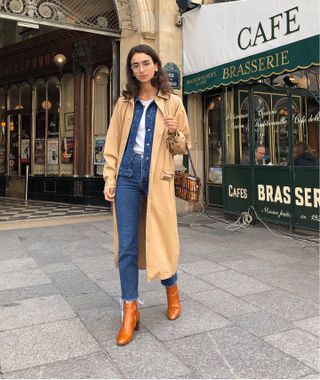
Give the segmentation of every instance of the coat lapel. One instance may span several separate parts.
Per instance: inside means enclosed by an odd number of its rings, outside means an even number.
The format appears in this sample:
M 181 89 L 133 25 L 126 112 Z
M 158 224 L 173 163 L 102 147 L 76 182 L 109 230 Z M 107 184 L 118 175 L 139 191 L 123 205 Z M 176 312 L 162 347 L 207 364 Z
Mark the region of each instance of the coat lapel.
M 152 155 L 151 159 L 150 172 L 149 177 L 150 175 L 149 183 L 153 183 L 153 177 L 158 154 L 162 138 L 165 131 L 164 121 L 163 121 L 165 114 L 166 116 L 165 103 L 166 101 L 164 97 L 158 95 L 158 96 L 155 97 L 155 102 L 158 108 L 156 116 L 154 136 L 154 139 L 152 147 Z

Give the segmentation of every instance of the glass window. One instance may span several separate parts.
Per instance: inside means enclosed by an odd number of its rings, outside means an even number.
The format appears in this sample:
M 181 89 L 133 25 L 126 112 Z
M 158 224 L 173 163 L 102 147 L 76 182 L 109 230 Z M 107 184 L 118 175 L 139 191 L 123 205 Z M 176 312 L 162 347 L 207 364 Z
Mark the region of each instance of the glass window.
M 216 95 L 209 99 L 207 110 L 207 127 L 208 149 L 208 181 L 212 183 L 218 184 L 222 184 L 222 140 L 221 115 L 222 100 L 220 95 Z
M 249 91 L 245 88 L 236 89 L 232 88 L 226 91 L 225 96 L 226 122 L 226 139 L 225 143 L 226 149 L 226 163 L 231 164 L 250 164 L 250 155 L 249 151 L 250 147 L 249 106 Z
M 66 75 L 62 78 L 61 87 L 60 119 L 60 160 L 61 158 L 60 173 L 62 175 L 73 175 L 73 166 L 74 138 L 74 79 L 71 75 Z
M 46 86 L 43 80 L 36 82 L 35 87 L 36 110 L 35 115 L 35 132 L 34 155 L 34 163 L 33 174 L 45 174 L 45 146 L 46 124 L 46 115 L 45 111 L 46 107 Z
M 28 83 L 23 83 L 20 87 L 20 99 L 21 111 L 20 116 L 21 128 L 20 137 L 21 135 L 20 146 L 20 164 L 21 162 L 20 172 L 21 176 L 26 174 L 26 166 L 30 164 L 30 157 L 31 127 L 31 106 L 32 94 L 31 85 Z
M 59 175 L 59 123 L 60 113 L 59 115 L 60 107 L 60 81 L 56 78 L 51 78 L 47 84 L 47 100 L 45 104 L 45 109 L 47 113 L 48 126 L 47 127 L 47 173 L 51 175 Z
M 20 96 L 21 100 L 20 103 L 23 109 L 26 109 L 31 110 L 31 101 L 32 99 L 31 94 L 32 90 L 31 89 L 31 85 L 28 83 L 24 83 L 21 85 L 20 92 Z
M 240 138 L 241 136 L 240 153 L 239 151 L 240 157 L 240 162 L 242 165 L 246 165 L 250 164 L 250 140 L 249 107 L 249 98 L 247 90 L 239 90 L 239 120 L 238 125 L 240 129 L 241 133 Z
M 0 87 L 0 174 L 4 174 L 6 171 L 6 134 L 7 129 L 6 110 L 6 94 L 4 89 Z
M 19 101 L 19 91 L 17 86 L 15 85 L 14 85 L 10 87 L 8 93 L 9 95 L 8 110 L 14 110 L 19 109 L 20 106 Z
M 319 103 L 309 94 L 304 94 L 305 96 L 301 97 L 301 111 L 293 115 L 293 123 L 295 130 L 293 142 L 293 162 L 295 166 L 319 166 L 319 126 L 320 122 Z
M 103 151 L 108 122 L 108 97 L 109 75 L 109 71 L 107 67 L 102 67 L 97 70 L 94 76 L 93 87 L 93 136 L 94 140 L 93 144 L 94 148 L 94 155 L 93 159 L 94 167 L 94 175 L 102 175 L 103 171 L 103 166 L 104 162 Z
M 254 130 L 254 158 L 253 165 L 271 165 L 272 161 L 270 153 L 271 136 L 271 132 L 273 123 L 274 116 L 274 112 L 272 109 L 272 96 L 267 88 L 266 92 L 262 92 L 255 91 L 253 97 Z

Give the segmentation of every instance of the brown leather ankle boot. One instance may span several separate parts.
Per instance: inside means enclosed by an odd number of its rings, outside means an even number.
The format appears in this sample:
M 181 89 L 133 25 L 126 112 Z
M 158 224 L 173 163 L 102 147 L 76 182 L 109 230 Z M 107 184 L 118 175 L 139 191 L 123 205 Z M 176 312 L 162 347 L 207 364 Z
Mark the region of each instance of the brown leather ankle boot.
M 121 346 L 126 344 L 130 342 L 133 338 L 134 334 L 134 330 L 138 330 L 140 326 L 139 327 L 140 319 L 140 314 L 137 307 L 137 302 L 138 301 L 134 300 L 129 302 L 123 302 L 123 318 L 121 327 L 118 333 L 117 339 L 116 341 L 117 345 Z
M 181 308 L 177 284 L 176 284 L 171 287 L 166 287 L 167 301 L 168 303 L 167 316 L 169 320 L 174 320 L 178 318 L 180 314 L 181 310 Z

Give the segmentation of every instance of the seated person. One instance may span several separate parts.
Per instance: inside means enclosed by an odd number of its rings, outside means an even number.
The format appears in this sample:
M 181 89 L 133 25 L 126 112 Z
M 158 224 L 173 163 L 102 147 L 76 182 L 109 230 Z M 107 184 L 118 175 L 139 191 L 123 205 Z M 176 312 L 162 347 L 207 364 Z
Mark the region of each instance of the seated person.
M 294 158 L 294 165 L 297 166 L 319 166 L 319 159 L 313 155 L 312 151 L 309 145 L 303 142 L 299 142 L 294 146 L 293 150 Z
M 254 164 L 257 165 L 272 165 L 268 156 L 266 156 L 266 150 L 264 145 L 260 144 L 257 144 L 255 148 L 255 160 Z M 250 157 L 246 156 L 241 160 L 241 164 L 245 165 L 249 165 L 250 163 Z

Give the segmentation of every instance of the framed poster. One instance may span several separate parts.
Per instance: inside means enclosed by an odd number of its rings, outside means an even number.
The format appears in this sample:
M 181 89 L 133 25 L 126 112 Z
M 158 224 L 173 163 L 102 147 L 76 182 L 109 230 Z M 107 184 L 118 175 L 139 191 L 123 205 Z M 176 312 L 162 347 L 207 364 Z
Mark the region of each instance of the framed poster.
M 72 163 L 73 161 L 73 157 L 74 141 L 73 137 L 66 137 L 62 140 L 61 153 L 61 162 L 64 163 Z
M 105 162 L 103 154 L 105 141 L 105 137 L 97 137 L 99 136 L 95 137 L 94 152 L 94 164 L 97 165 L 103 165 Z
M 65 127 L 65 131 L 72 131 L 74 128 L 74 112 L 69 112 L 71 113 L 65 113 L 64 116 Z
M 36 139 L 35 142 L 35 153 L 34 158 L 35 164 L 44 164 L 45 162 L 45 139 Z
M 59 140 L 57 139 L 48 139 L 48 155 L 47 160 L 48 158 L 48 164 L 53 165 L 58 165 L 59 161 Z
M 21 163 L 28 163 L 30 160 L 30 139 L 21 139 Z

